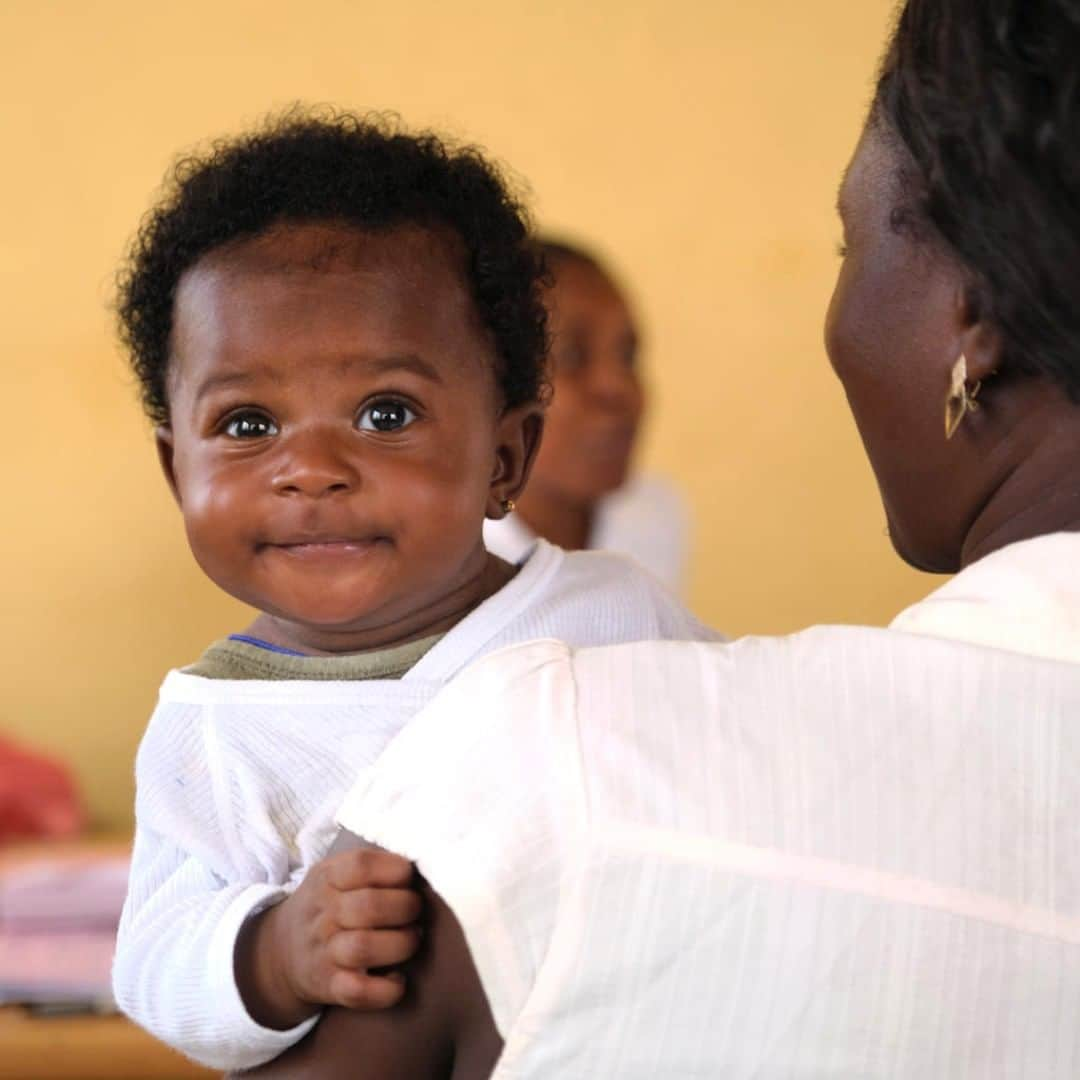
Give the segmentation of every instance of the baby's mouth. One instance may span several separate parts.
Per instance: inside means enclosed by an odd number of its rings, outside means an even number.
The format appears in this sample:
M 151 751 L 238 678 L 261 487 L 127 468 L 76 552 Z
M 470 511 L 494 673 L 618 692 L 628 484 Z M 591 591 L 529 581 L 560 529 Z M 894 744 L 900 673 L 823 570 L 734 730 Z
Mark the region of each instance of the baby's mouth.
M 272 541 L 258 545 L 260 550 L 276 550 L 286 554 L 298 557 L 328 557 L 364 554 L 389 541 L 388 537 L 378 535 L 363 537 L 357 537 L 330 535 L 316 535 L 312 536 L 301 536 Z

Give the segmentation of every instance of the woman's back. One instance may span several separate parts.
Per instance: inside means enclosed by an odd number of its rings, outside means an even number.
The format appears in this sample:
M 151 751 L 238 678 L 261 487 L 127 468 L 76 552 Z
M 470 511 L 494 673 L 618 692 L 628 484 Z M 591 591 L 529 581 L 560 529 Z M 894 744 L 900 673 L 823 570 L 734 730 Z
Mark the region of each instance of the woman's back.
M 1080 666 L 893 631 L 825 627 L 786 639 L 746 639 L 732 645 L 646 644 L 573 653 L 553 641 L 509 650 L 469 671 L 399 739 L 342 810 L 343 824 L 411 857 L 460 920 L 505 1047 L 495 1077 L 823 1075 L 1069 1076 L 1080 1066 L 1080 854 L 1070 841 L 1080 806 L 1071 778 L 1080 768 Z M 452 729 L 445 751 L 432 753 L 433 740 Z

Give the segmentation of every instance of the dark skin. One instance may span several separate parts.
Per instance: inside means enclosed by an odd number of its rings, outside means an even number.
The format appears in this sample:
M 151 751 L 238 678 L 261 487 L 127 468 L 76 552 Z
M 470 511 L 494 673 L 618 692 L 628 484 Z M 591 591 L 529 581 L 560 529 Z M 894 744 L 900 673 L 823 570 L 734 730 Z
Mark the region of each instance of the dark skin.
M 841 186 L 839 206 L 847 251 L 827 318 L 826 341 L 832 364 L 842 382 L 879 485 L 893 543 L 901 557 L 918 568 L 934 572 L 954 572 L 1008 544 L 1049 533 L 1080 530 L 1080 411 L 1058 385 L 1044 378 L 1015 376 L 1003 369 L 999 334 L 977 311 L 968 274 L 930 238 L 919 238 L 890 226 L 890 215 L 903 197 L 895 176 L 906 151 L 874 120 L 864 134 Z M 969 385 L 981 380 L 978 410 L 966 416 L 952 441 L 944 439 L 943 416 L 952 368 L 960 354 L 966 355 Z
M 992 326 L 980 320 L 973 309 L 967 276 L 955 262 L 889 224 L 900 194 L 895 179 L 900 160 L 896 146 L 871 123 L 844 178 L 840 201 L 847 251 L 828 316 L 827 343 L 831 361 L 842 382 L 879 483 L 895 546 L 904 559 L 930 570 L 956 570 L 1008 544 L 1052 532 L 1080 530 L 1080 411 L 1057 387 L 1039 378 L 1013 378 L 1001 370 L 1001 345 Z M 432 895 L 433 918 L 423 961 L 410 975 L 423 1010 L 377 1016 L 331 1010 L 321 1022 L 319 1037 L 252 1076 L 353 1077 L 484 1077 L 491 1072 L 477 1046 L 492 1046 L 494 1023 L 483 1019 L 484 999 L 459 926 Z M 953 440 L 945 442 L 943 417 L 951 369 L 961 350 L 967 354 L 970 380 L 985 380 L 980 411 L 966 417 Z M 444 1046 L 448 1038 L 458 1061 L 477 1061 L 477 1071 L 455 1072 Z M 427 1054 L 420 1046 L 428 1032 L 437 1033 Z M 379 1054 L 378 1065 L 364 1059 Z
M 543 424 L 538 404 L 504 409 L 496 379 L 497 356 L 471 300 L 454 237 L 412 226 L 371 234 L 331 222 L 285 226 L 206 256 L 184 276 L 177 294 L 169 379 L 169 422 L 156 431 L 161 465 L 182 512 L 193 555 L 219 587 L 260 611 L 248 633 L 307 655 L 343 655 L 392 646 L 446 631 L 509 580 L 514 570 L 484 550 L 481 530 L 524 486 Z M 330 1005 L 382 1009 L 400 1001 L 405 988 L 400 974 L 376 970 L 405 961 L 417 949 L 419 904 L 408 862 L 387 853 L 349 850 L 319 863 L 287 899 L 248 921 L 234 956 L 238 987 L 254 1020 L 284 1030 Z
M 554 280 L 545 297 L 552 338 L 551 356 L 553 395 L 546 417 L 545 434 L 527 489 L 518 503 L 517 512 L 536 534 L 567 549 L 576 551 L 589 545 L 595 503 L 625 482 L 644 406 L 644 391 L 637 368 L 638 336 L 629 306 L 615 285 L 596 265 L 564 255 L 551 262 Z
M 485 551 L 479 527 L 485 517 L 500 517 L 503 500 L 520 495 L 539 439 L 541 419 L 537 404 L 506 411 L 500 407 L 492 343 L 477 317 L 451 241 L 414 227 L 371 235 L 330 224 L 291 226 L 206 257 L 183 278 L 176 301 L 173 359 L 169 371 L 170 421 L 156 432 L 162 465 L 182 511 L 191 549 L 203 569 L 222 589 L 260 611 L 250 633 L 310 655 L 340 655 L 399 644 L 447 629 L 508 580 L 511 571 Z
M 406 991 L 399 1006 L 385 1011 L 352 1011 L 332 1008 L 305 1039 L 272 1062 L 243 1074 L 267 1080 L 420 1080 L 483 1080 L 491 1074 L 503 1047 L 460 925 L 444 901 L 421 880 L 420 886 L 425 902 L 425 944 L 404 968 Z M 370 844 L 342 830 L 331 852 L 371 851 Z

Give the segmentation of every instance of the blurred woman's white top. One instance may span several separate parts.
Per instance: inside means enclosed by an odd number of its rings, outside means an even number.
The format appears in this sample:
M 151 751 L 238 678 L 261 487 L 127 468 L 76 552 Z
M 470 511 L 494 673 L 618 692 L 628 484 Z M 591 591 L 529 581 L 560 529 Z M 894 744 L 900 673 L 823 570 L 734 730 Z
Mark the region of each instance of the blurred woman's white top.
M 577 651 L 551 640 L 511 648 L 477 663 L 418 715 L 356 784 L 337 816 L 347 828 L 413 858 L 461 921 L 505 1046 L 495 1078 L 862 1077 L 1080 1077 L 1080 715 L 1080 535 L 1058 535 L 1015 545 L 972 567 L 888 629 L 821 626 L 787 638 L 748 638 L 726 645 L 657 642 Z
M 688 540 L 688 514 L 682 497 L 668 481 L 656 476 L 634 476 L 619 489 L 596 503 L 592 533 L 587 546 L 591 550 L 611 550 L 630 557 L 664 583 L 675 595 L 684 596 Z M 497 521 L 489 520 L 484 523 L 484 539 L 487 549 L 512 564 L 521 563 L 535 545 L 537 536 L 517 513 Z

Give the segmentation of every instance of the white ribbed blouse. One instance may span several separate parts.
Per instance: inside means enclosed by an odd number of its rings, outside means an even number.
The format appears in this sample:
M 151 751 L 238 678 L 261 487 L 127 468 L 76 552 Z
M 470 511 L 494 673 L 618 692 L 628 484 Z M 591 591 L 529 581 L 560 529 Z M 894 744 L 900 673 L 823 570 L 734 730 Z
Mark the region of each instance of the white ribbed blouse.
M 618 556 L 594 553 L 568 554 L 541 541 L 515 578 L 454 627 L 402 679 L 350 682 L 215 680 L 173 671 L 166 678 L 137 758 L 136 832 L 129 892 L 121 923 L 113 975 L 115 997 L 122 1010 L 159 1038 L 213 1068 L 250 1068 L 279 1054 L 308 1030 L 314 1020 L 284 1032 L 262 1028 L 245 1011 L 232 971 L 236 933 L 249 915 L 280 899 L 328 849 L 336 830 L 332 815 L 359 771 L 371 765 L 389 742 L 456 672 L 471 660 L 513 642 L 553 635 L 580 645 L 660 638 L 713 640 L 718 636 L 698 623 L 653 578 Z
M 1056 659 L 933 636 L 930 611 L 906 613 L 919 632 L 822 626 L 788 638 L 748 638 L 726 645 L 648 643 L 578 651 L 554 640 L 515 647 L 482 660 L 450 685 L 359 779 L 337 815 L 345 827 L 412 858 L 458 915 L 506 1046 L 494 1074 L 497 1080 L 846 1077 L 959 1078 L 1080 1077 L 1080 638 L 1071 635 L 1080 576 L 1080 535 L 1037 540 L 1000 553 L 992 580 L 946 587 L 970 603 L 974 627 L 1007 616 L 1022 595 L 1040 595 L 1042 617 L 1011 645 L 1037 655 L 1052 644 Z M 940 596 L 949 613 L 944 635 L 956 638 L 962 621 Z

